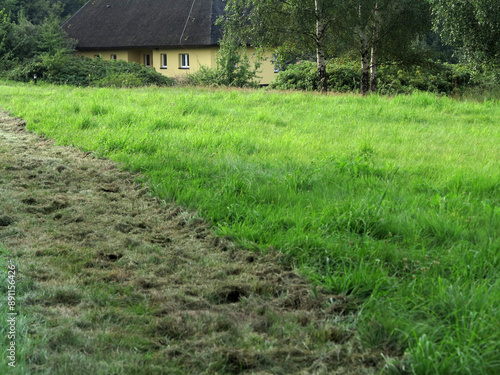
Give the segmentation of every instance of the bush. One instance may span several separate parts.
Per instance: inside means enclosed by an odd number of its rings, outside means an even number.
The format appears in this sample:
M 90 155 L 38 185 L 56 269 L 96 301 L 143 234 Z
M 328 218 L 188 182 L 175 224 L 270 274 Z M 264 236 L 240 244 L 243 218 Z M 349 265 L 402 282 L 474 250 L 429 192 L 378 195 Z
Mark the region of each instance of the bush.
M 62 84 L 66 84 L 78 86 L 99 86 L 132 87 L 153 85 L 162 86 L 170 86 L 174 84 L 173 79 L 162 75 L 153 69 L 146 68 L 139 64 L 123 61 L 103 60 L 99 58 L 89 58 L 60 53 L 52 56 L 46 54 L 35 57 L 20 65 L 11 70 L 8 74 L 8 78 L 15 80 L 27 82 L 33 79 L 34 73 L 40 79 L 49 83 Z
M 271 83 L 270 87 L 278 89 L 292 89 L 312 91 L 317 89 L 318 79 L 317 67 L 315 62 L 307 61 L 300 61 L 295 64 L 288 66 L 285 71 L 280 72 L 277 78 Z M 355 91 L 359 90 L 361 71 L 354 62 L 341 62 L 332 60 L 328 62 L 326 67 L 328 83 L 328 89 L 332 91 L 342 92 Z
M 192 74 L 188 74 L 184 82 L 189 85 L 200 86 L 217 86 L 221 85 L 221 81 L 219 77 L 219 73 L 216 69 L 205 66 L 201 66 L 199 70 Z
M 315 62 L 306 61 L 302 61 L 287 67 L 285 71 L 281 71 L 275 79 L 270 85 L 271 88 L 282 89 L 292 89 L 312 91 L 317 89 L 318 77 L 317 68 Z M 327 72 L 327 74 L 331 72 Z
M 397 66 L 384 66 L 379 69 L 379 92 L 385 94 L 393 94 L 411 92 L 416 90 L 449 95 L 459 89 L 474 85 L 470 68 L 462 65 L 456 65 L 444 64 L 433 62 L 429 62 L 421 66 L 413 66 L 403 69 Z
M 469 66 L 428 62 L 423 66 L 410 66 L 405 68 L 395 65 L 381 66 L 378 70 L 378 92 L 384 94 L 409 93 L 416 90 L 448 95 L 480 85 L 485 80 L 484 75 L 476 75 Z M 294 89 L 310 91 L 316 90 L 318 80 L 316 63 L 309 61 L 301 61 L 287 67 L 285 71 L 280 72 L 277 78 L 269 86 L 276 89 Z M 328 90 L 338 92 L 359 92 L 361 71 L 360 64 L 352 61 L 330 60 L 327 64 Z
M 205 66 L 201 66 L 199 70 L 194 73 L 190 74 L 186 77 L 185 83 L 190 85 L 215 87 L 219 86 L 236 87 L 250 87 L 255 88 L 259 86 L 254 80 L 256 75 L 248 69 L 244 68 L 235 68 L 231 75 L 226 74 L 227 72 L 220 68 L 212 68 Z
M 258 83 L 254 80 L 257 78 L 257 72 L 260 66 L 260 62 L 256 62 L 252 65 L 249 58 L 246 53 L 245 49 L 240 46 L 229 36 L 225 36 L 220 43 L 220 48 L 217 57 L 217 68 L 211 68 L 204 66 L 194 73 L 187 76 L 186 83 L 194 85 L 211 86 L 246 87 L 258 87 Z

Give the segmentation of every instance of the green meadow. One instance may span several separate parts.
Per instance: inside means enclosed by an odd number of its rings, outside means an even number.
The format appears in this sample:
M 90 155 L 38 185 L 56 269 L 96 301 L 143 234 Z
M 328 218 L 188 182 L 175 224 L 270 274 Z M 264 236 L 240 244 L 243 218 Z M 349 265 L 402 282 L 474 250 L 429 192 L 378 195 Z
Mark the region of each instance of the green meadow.
M 264 253 L 270 248 L 282 251 L 301 274 L 334 293 L 347 294 L 359 301 L 351 323 L 365 346 L 381 348 L 388 354 L 387 373 L 442 374 L 492 374 L 500 372 L 500 284 L 498 280 L 500 253 L 500 103 L 496 101 L 460 101 L 424 93 L 401 96 L 320 95 L 312 93 L 171 88 L 115 89 L 0 83 L 0 107 L 26 120 L 29 130 L 124 164 L 126 168 L 143 173 L 155 196 L 196 209 L 211 224 L 218 235 L 232 238 L 239 246 Z

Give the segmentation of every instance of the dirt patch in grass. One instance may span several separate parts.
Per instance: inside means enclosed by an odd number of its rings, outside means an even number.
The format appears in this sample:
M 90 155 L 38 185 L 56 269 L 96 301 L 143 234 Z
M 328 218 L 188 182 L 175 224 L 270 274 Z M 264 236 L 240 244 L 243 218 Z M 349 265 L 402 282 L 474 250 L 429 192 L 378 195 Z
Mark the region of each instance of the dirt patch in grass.
M 19 277 L 33 285 L 20 302 L 25 314 L 38 317 L 39 324 L 33 325 L 30 334 L 41 338 L 40 343 L 26 359 L 33 373 L 60 374 L 371 374 L 380 369 L 381 353 L 362 351 L 351 325 L 356 302 L 345 296 L 331 295 L 320 288 L 315 288 L 293 271 L 281 255 L 273 251 L 260 254 L 238 249 L 227 239 L 214 237 L 208 224 L 194 213 L 151 196 L 140 175 L 121 170 L 117 164 L 68 147 L 56 146 L 52 141 L 25 131 L 24 122 L 0 112 L 0 241 L 19 264 Z

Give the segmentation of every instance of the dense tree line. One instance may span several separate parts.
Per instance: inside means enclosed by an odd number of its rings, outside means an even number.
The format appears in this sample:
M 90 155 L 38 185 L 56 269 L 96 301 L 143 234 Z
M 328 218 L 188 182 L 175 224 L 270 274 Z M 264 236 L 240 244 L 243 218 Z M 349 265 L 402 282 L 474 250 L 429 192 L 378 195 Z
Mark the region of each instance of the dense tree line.
M 18 63 L 42 54 L 54 55 L 58 52 L 67 52 L 72 50 L 75 41 L 68 40 L 59 25 L 72 12 L 76 11 L 85 1 L 81 0 L 0 0 L 0 69 L 7 70 Z
M 4 10 L 5 14 L 8 14 L 13 22 L 18 22 L 18 17 L 21 15 L 35 25 L 41 25 L 49 17 L 55 15 L 63 19 L 76 12 L 79 8 L 85 4 L 87 0 L 0 0 L 0 10 Z
M 274 50 L 282 65 L 300 60 L 314 60 L 317 68 L 317 89 L 324 91 L 329 87 L 327 64 L 329 59 L 347 56 L 361 64 L 359 86 L 360 92 L 377 91 L 377 77 L 380 67 L 396 64 L 408 68 L 418 65 L 423 65 L 430 60 L 460 61 L 498 70 L 500 66 L 500 2 L 488 0 L 328 0 L 226 0 L 226 15 L 218 21 L 223 25 L 224 35 L 221 51 L 232 56 L 222 56 L 219 62 L 227 62 L 227 69 L 219 69 L 211 80 L 221 78 L 221 72 L 225 72 L 226 81 L 233 82 L 236 78 L 251 72 L 251 68 L 238 75 L 233 67 L 247 65 L 234 63 L 233 59 L 238 59 L 237 48 L 230 45 L 251 45 L 263 50 Z M 86 0 L 0 0 L 0 71 L 6 71 L 24 61 L 45 55 L 66 54 L 74 48 L 76 41 L 68 40 L 58 25 L 85 4 Z
M 30 81 L 36 76 L 48 82 L 60 84 L 131 87 L 150 85 L 173 85 L 173 80 L 158 73 L 154 70 L 145 68 L 139 64 L 120 61 L 109 61 L 79 57 L 72 54 L 77 41 L 68 39 L 60 26 L 63 21 L 85 4 L 86 0 L 0 0 L 0 73 L 8 78 L 23 81 Z
M 435 28 L 441 35 L 446 42 L 458 48 L 461 52 L 464 59 L 478 63 L 496 67 L 500 67 L 500 1 L 490 0 L 460 0 L 428 0 L 431 2 Z

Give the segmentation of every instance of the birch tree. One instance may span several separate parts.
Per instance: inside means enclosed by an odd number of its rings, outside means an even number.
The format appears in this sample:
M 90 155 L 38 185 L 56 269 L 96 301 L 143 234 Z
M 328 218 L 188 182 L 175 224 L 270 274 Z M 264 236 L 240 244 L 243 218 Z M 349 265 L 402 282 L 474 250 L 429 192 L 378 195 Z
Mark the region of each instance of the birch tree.
M 430 30 L 430 12 L 426 0 L 356 0 L 355 5 L 357 12 L 356 23 L 353 27 L 353 45 L 357 45 L 358 52 L 361 59 L 361 83 L 360 92 L 377 91 L 377 68 L 380 63 L 404 62 L 409 60 L 408 57 L 412 56 L 412 43 L 417 36 Z
M 411 44 L 419 34 L 430 30 L 430 14 L 428 0 L 345 0 L 341 1 L 331 0 L 227 0 L 226 13 L 221 22 L 230 33 L 238 36 L 241 43 L 271 49 L 278 47 L 290 54 L 303 55 L 304 51 L 314 51 L 318 72 L 318 88 L 325 92 L 327 88 L 326 58 L 346 49 L 356 50 L 360 57 L 362 70 L 360 91 L 364 93 L 377 90 L 377 67 L 382 62 L 404 61 L 411 53 Z
M 446 43 L 460 49 L 463 56 L 468 60 L 480 64 L 489 64 L 500 68 L 500 1 L 496 0 L 430 0 L 432 8 L 433 20 L 435 29 Z
M 226 13 L 221 22 L 229 33 L 238 37 L 241 43 L 264 49 L 274 49 L 278 47 L 291 53 L 302 54 L 306 51 L 315 51 L 318 73 L 318 87 L 322 92 L 327 90 L 327 82 L 326 65 L 325 60 L 346 28 L 346 15 L 350 13 L 349 1 L 315 0 L 227 0 Z

